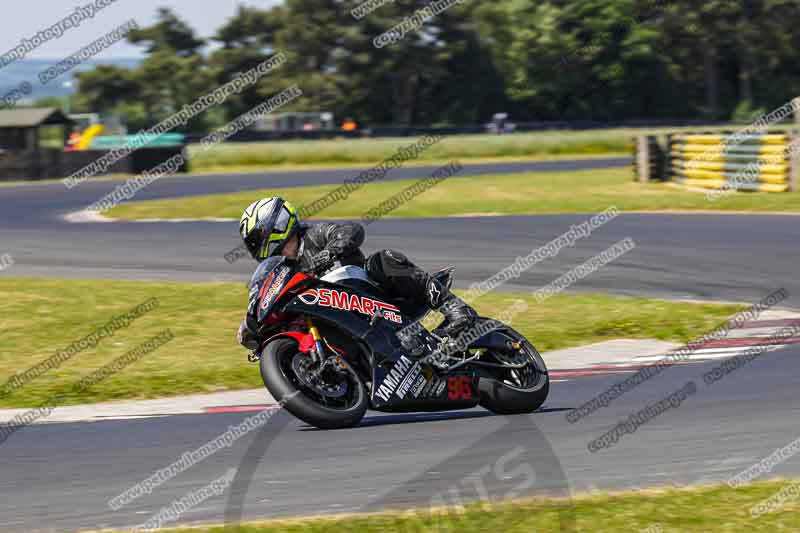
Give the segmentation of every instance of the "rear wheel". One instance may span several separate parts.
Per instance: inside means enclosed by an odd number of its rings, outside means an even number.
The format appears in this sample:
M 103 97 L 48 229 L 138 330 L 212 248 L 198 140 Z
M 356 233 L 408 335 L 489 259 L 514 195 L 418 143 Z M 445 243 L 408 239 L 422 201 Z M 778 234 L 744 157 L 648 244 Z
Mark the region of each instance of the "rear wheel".
M 496 414 L 517 414 L 535 412 L 545 401 L 549 392 L 549 378 L 545 364 L 535 347 L 522 336 L 510 327 L 501 332 L 511 341 L 520 343 L 521 347 L 515 355 L 492 350 L 485 352 L 481 360 L 510 366 L 504 367 L 481 367 L 483 373 L 479 382 L 481 397 L 480 405 Z
M 294 339 L 280 338 L 269 343 L 263 350 L 260 362 L 261 377 L 266 387 L 277 401 L 284 402 L 284 407 L 296 417 L 309 424 L 322 429 L 333 429 L 356 426 L 363 417 L 367 409 L 369 402 L 365 386 L 359 377 L 345 361 L 340 359 L 339 364 L 331 361 L 322 367 L 307 354 L 299 352 L 297 343 Z

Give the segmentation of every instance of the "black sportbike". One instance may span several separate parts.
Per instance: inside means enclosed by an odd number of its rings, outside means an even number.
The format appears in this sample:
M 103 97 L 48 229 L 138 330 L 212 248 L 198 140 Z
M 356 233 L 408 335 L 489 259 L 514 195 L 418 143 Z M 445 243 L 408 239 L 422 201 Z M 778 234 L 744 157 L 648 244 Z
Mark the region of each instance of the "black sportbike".
M 357 425 L 368 409 L 389 412 L 435 411 L 471 408 L 478 405 L 499 414 L 529 413 L 539 408 L 549 393 L 549 376 L 543 360 L 533 345 L 517 332 L 499 322 L 482 317 L 455 342 L 444 342 L 419 324 L 429 310 L 410 301 L 390 300 L 360 267 L 351 266 L 340 267 L 319 278 L 302 273 L 296 263 L 283 257 L 274 257 L 262 262 L 250 281 L 250 306 L 259 323 L 259 334 L 266 339 L 250 357 L 252 361 L 259 360 L 262 379 L 269 392 L 291 413 L 308 424 L 325 429 L 342 428 Z M 452 284 L 452 267 L 434 274 L 447 288 Z

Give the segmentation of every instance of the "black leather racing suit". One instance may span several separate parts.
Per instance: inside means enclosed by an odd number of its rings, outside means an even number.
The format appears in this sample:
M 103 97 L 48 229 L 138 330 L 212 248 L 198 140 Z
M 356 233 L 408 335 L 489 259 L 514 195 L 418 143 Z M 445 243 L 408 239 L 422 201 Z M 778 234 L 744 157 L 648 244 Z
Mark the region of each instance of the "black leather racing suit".
M 354 222 L 334 223 L 302 224 L 299 235 L 300 239 L 299 260 L 301 268 L 306 271 L 312 271 L 314 260 L 322 251 L 329 251 L 333 259 L 338 261 L 343 265 L 349 265 L 364 266 L 365 257 L 360 248 L 365 239 L 365 232 L 362 225 Z
M 440 309 L 445 315 L 445 325 L 459 325 L 463 327 L 475 317 L 474 311 L 435 280 L 426 272 L 412 263 L 404 254 L 394 250 L 381 250 L 366 258 L 360 249 L 365 238 L 363 225 L 353 222 L 333 223 L 302 224 L 300 231 L 299 265 L 305 272 L 318 272 L 331 266 L 330 262 L 318 260 L 322 256 L 339 262 L 343 265 L 362 266 L 371 278 L 391 297 L 410 299 L 419 304 L 424 304 L 433 309 Z M 239 341 L 250 349 L 258 348 L 259 340 L 255 333 L 256 327 L 255 318 L 247 316 L 239 329 Z

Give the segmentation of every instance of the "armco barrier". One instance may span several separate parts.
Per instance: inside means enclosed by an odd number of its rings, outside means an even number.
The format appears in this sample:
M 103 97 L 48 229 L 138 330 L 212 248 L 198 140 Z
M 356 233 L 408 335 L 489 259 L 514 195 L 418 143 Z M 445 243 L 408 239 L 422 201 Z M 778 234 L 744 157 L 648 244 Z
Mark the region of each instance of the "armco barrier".
M 771 133 L 736 136 L 727 133 L 701 134 L 688 133 L 667 135 L 668 156 L 668 175 L 671 180 L 686 186 L 713 189 L 733 189 L 747 191 L 780 192 L 797 190 L 798 160 L 794 147 L 800 145 L 800 139 L 795 142 L 798 134 L 791 132 L 775 132 Z

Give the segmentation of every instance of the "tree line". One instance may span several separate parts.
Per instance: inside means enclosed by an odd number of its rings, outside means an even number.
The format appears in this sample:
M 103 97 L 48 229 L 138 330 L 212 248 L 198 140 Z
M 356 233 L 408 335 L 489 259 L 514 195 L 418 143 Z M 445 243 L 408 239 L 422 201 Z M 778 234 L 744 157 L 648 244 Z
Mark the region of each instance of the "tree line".
M 207 131 L 253 108 L 290 85 L 298 84 L 304 95 L 284 110 L 332 111 L 338 119 L 353 117 L 360 125 L 459 125 L 486 122 L 494 112 L 507 111 L 513 120 L 617 120 L 635 118 L 671 118 L 746 119 L 760 111 L 777 107 L 800 94 L 800 65 L 795 58 L 800 45 L 800 1 L 796 0 L 563 0 L 462 0 L 426 20 L 423 25 L 388 46 L 376 47 L 373 40 L 431 3 L 413 0 L 396 0 L 379 3 L 375 11 L 350 13 L 364 2 L 351 0 L 287 0 L 268 10 L 242 6 L 208 39 L 203 39 L 170 9 L 159 9 L 156 23 L 130 32 L 127 40 L 144 48 L 145 58 L 135 70 L 105 64 L 77 75 L 80 88 L 74 98 L 75 109 L 120 115 L 133 129 L 149 126 L 280 51 L 289 59 L 281 69 L 187 124 L 185 131 Z

